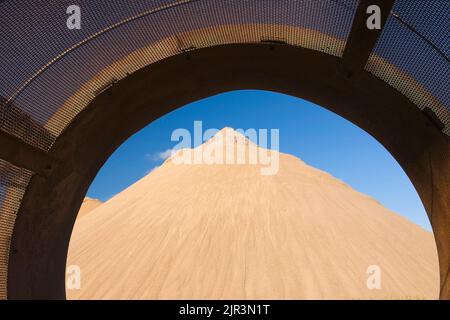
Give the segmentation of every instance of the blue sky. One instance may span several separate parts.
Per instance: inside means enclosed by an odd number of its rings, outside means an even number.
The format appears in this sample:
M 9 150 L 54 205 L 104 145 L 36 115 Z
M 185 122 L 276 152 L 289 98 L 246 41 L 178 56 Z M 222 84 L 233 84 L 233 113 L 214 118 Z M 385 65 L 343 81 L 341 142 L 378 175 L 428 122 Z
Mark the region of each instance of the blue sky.
M 178 142 L 170 140 L 173 129 L 186 128 L 192 132 L 195 120 L 203 121 L 203 129 L 228 127 L 246 129 L 250 128 L 261 129 L 280 129 L 280 151 L 297 156 L 308 164 L 325 171 L 349 184 L 355 189 L 373 197 L 390 209 L 404 216 L 428 230 L 431 228 L 423 206 L 409 179 L 396 161 L 383 146 L 363 130 L 337 115 L 321 107 L 307 101 L 289 96 L 271 92 L 251 90 L 244 90 L 225 93 L 195 102 L 181 108 L 155 121 L 130 138 L 116 150 L 97 175 L 88 192 L 89 197 L 107 200 L 144 176 L 155 167 L 160 165 L 163 161 L 159 154 L 174 147 Z

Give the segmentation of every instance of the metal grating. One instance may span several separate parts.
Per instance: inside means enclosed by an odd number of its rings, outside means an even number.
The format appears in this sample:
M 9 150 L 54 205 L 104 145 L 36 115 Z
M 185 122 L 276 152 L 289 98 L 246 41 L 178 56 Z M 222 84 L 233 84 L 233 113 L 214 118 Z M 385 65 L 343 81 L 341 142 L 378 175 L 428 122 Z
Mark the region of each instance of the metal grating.
M 110 82 L 115 81 L 151 63 L 187 50 L 231 43 L 254 43 L 266 40 L 282 41 L 292 45 L 304 47 L 340 57 L 343 52 L 352 23 L 358 0 L 208 0 L 151 1 L 91 0 L 76 1 L 82 9 L 82 30 L 68 30 L 65 24 L 67 16 L 65 11 L 70 1 L 62 0 L 55 3 L 50 1 L 29 0 L 25 1 L 6 1 L 0 5 L 0 42 L 7 45 L 0 47 L 0 95 L 4 97 L 1 129 L 16 135 L 25 141 L 47 151 L 57 137 L 80 111 L 95 97 L 95 93 Z M 29 120 L 25 125 L 16 113 L 29 116 Z M 12 113 L 11 108 L 20 111 Z
M 23 196 L 29 181 L 32 175 L 30 171 L 16 167 L 9 163 L 0 159 L 0 299 L 7 299 L 7 290 L 6 286 L 7 282 L 7 275 L 10 247 L 10 243 L 13 230 L 17 213 Z
M 450 31 L 450 21 L 448 17 L 450 10 L 450 2 L 438 0 L 421 1 L 397 0 L 375 49 L 369 58 L 365 69 L 386 82 L 402 93 L 421 109 L 430 108 L 445 126 L 443 130 L 445 134 L 450 135 L 450 92 L 447 87 L 450 82 L 450 65 L 449 61 L 450 49 L 448 38 Z
M 22 111 L 22 109 L 18 107 L 13 103 L 8 104 L 6 98 L 0 96 L 0 129 L 16 136 L 34 145 L 50 145 L 55 139 L 55 137 L 39 123 L 32 119 L 30 115 Z

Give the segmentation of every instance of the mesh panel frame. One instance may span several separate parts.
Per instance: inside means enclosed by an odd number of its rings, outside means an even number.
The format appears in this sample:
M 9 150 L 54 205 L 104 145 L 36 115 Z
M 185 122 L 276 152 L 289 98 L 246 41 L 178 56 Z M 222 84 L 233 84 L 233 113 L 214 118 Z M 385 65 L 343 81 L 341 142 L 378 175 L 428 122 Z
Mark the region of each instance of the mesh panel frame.
M 12 53 L 4 49 L 2 56 L 10 58 L 18 70 L 8 65 L 1 67 L 8 80 L 0 79 L 0 94 L 7 99 L 6 111 L 11 103 L 45 129 L 47 136 L 37 132 L 19 136 L 13 126 L 22 126 L 10 112 L 4 112 L 2 129 L 18 136 L 26 142 L 47 151 L 57 137 L 80 111 L 95 97 L 95 93 L 110 82 L 118 80 L 146 65 L 177 54 L 188 48 L 201 48 L 230 43 L 258 43 L 265 40 L 276 40 L 341 57 L 350 31 L 358 0 L 252 0 L 142 1 L 129 7 L 123 5 L 123 1 L 79 1 L 79 5 L 88 16 L 82 20 L 82 28 L 80 33 L 65 30 L 65 6 L 72 3 L 64 0 L 59 5 L 56 16 L 62 18 L 63 26 L 59 26 L 51 41 L 47 34 L 42 35 L 43 40 L 31 42 L 27 48 Z M 41 14 L 39 22 L 45 30 L 57 27 L 51 17 L 56 9 L 34 0 L 26 1 Z M 30 51 L 39 49 L 46 42 L 42 53 L 30 57 Z M 115 70 L 108 67 L 119 61 L 124 64 Z M 131 54 L 147 47 L 145 54 Z M 5 32 L 15 32 L 12 26 Z M 104 19 L 105 11 L 112 14 Z M 197 32 L 196 37 L 185 35 Z M 4 2 L 13 7 L 13 2 Z M 29 29 L 20 33 L 26 35 Z
M 430 108 L 444 125 L 443 132 L 450 137 L 450 92 L 448 88 L 450 81 L 450 71 L 448 37 L 450 30 L 450 22 L 447 17 L 450 10 L 450 2 L 433 0 L 427 1 L 414 1 L 398 0 L 395 4 L 392 13 L 389 17 L 374 50 L 368 59 L 365 69 L 387 83 L 400 92 L 421 109 Z

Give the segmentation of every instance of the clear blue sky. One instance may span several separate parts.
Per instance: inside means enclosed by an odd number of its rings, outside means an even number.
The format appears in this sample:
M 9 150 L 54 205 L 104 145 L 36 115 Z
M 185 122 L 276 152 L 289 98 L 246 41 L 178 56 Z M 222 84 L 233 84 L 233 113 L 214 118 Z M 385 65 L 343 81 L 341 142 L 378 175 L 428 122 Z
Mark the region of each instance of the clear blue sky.
M 99 172 L 88 192 L 89 197 L 107 200 L 144 176 L 153 168 L 160 165 L 163 160 L 157 158 L 158 154 L 174 147 L 177 143 L 170 140 L 173 129 L 186 128 L 192 132 L 194 120 L 203 120 L 203 128 L 222 128 L 226 126 L 234 128 L 276 129 L 280 129 L 280 151 L 295 155 L 310 165 L 328 172 L 347 183 L 357 190 L 373 197 L 390 209 L 404 216 L 428 230 L 431 228 L 423 206 L 409 179 L 396 161 L 383 146 L 363 130 L 337 115 L 319 106 L 304 100 L 272 92 L 246 90 L 225 93 L 189 104 L 155 121 L 130 138 L 120 147 L 114 153 Z

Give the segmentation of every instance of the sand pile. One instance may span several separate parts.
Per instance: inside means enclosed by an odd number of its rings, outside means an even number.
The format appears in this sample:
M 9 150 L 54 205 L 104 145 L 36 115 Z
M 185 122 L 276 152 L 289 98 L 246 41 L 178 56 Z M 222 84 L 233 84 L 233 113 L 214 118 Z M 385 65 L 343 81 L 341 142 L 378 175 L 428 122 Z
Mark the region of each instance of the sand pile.
M 293 299 L 325 298 L 329 299 L 392 298 L 437 298 L 439 287 L 437 256 L 433 235 L 427 231 L 385 208 L 375 200 L 356 191 L 341 181 L 322 171 L 313 168 L 294 156 L 279 153 L 279 172 L 274 175 L 261 175 L 261 165 L 249 164 L 177 164 L 171 159 L 131 186 L 76 222 L 70 245 L 68 265 L 78 265 L 81 269 L 81 290 L 67 290 L 68 298 L 73 299 Z M 372 285 L 380 279 L 381 288 L 370 290 L 367 285 L 368 271 L 379 268 L 380 278 L 371 278 Z M 244 140 L 245 146 L 249 147 L 253 143 Z M 234 144 L 244 141 L 235 139 Z M 214 142 L 214 138 L 205 144 Z

